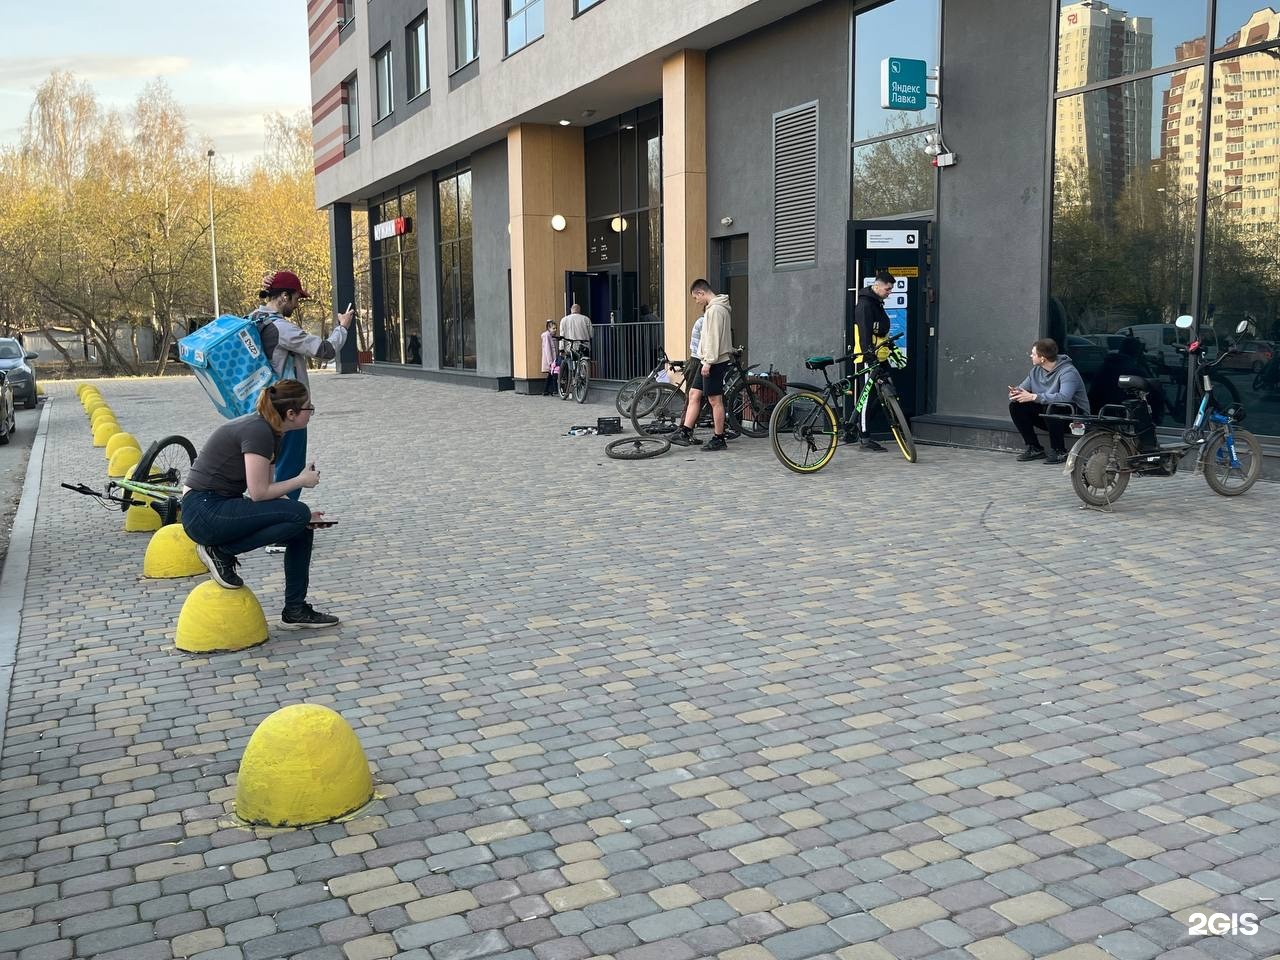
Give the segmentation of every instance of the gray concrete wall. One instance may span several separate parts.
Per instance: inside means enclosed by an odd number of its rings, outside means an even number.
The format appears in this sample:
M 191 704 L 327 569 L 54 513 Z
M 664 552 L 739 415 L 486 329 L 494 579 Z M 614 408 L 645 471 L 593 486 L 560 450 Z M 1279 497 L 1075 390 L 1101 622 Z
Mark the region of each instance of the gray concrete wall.
M 415 182 L 417 213 L 414 229 L 418 236 L 419 277 L 422 302 L 421 306 L 422 348 L 423 367 L 428 370 L 440 369 L 439 276 L 437 244 L 436 189 L 433 174 L 421 177 Z
M 848 44 L 850 6 L 843 0 L 828 0 L 767 28 L 710 50 L 707 56 L 708 228 L 712 243 L 708 268 L 715 274 L 714 238 L 746 233 L 749 241 L 750 303 L 749 337 L 752 362 L 772 363 L 793 379 L 813 380 L 803 369 L 803 356 L 842 350 L 844 342 L 845 238 L 849 207 Z M 819 103 L 818 263 L 814 268 L 774 272 L 773 264 L 772 115 L 815 100 Z M 721 218 L 732 217 L 732 226 L 722 227 Z
M 937 286 L 939 290 L 936 407 L 940 414 L 1007 418 L 1006 384 L 1019 382 L 1029 369 L 1028 348 L 1040 332 L 1043 303 L 1041 279 L 1042 243 L 1048 216 L 1044 192 L 1045 166 L 1050 137 L 1047 119 L 1052 57 L 1050 38 L 1055 5 L 1021 0 L 943 0 L 943 133 L 948 146 L 960 156 L 957 166 L 941 171 L 938 200 Z M 991 24 L 1010 40 L 993 54 Z
M 472 154 L 471 160 L 473 195 L 473 250 L 475 269 L 474 279 L 477 345 L 477 375 L 484 377 L 511 377 L 513 368 L 511 322 L 508 276 L 511 260 L 508 227 L 510 219 L 507 162 L 507 145 L 504 141 Z

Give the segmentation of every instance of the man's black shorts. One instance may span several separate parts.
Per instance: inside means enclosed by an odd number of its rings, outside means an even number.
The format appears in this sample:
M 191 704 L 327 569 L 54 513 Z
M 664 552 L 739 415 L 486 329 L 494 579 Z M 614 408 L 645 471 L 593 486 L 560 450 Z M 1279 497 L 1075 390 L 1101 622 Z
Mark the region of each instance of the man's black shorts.
M 724 392 L 724 381 L 729 364 L 729 360 L 710 365 L 710 373 L 704 377 L 701 364 L 697 367 L 697 371 L 692 382 L 692 389 L 700 390 L 707 396 L 722 396 Z

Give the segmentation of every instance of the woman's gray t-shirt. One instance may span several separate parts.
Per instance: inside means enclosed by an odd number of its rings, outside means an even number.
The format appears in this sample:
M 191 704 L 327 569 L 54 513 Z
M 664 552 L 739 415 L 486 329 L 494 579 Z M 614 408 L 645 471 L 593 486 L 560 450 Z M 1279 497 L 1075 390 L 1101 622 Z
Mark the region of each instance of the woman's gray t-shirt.
M 258 454 L 274 462 L 280 441 L 260 414 L 253 413 L 225 423 L 213 432 L 185 477 L 185 485 L 194 490 L 209 491 L 228 497 L 242 497 L 247 489 L 244 461 L 244 453 Z

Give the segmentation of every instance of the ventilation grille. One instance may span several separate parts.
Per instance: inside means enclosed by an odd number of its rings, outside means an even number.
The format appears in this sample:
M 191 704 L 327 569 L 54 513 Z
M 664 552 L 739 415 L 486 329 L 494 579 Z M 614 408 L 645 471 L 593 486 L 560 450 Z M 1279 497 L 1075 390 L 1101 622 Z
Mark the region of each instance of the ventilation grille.
M 818 106 L 816 102 L 773 116 L 774 190 L 774 269 L 816 265 L 817 233 L 818 116 Z

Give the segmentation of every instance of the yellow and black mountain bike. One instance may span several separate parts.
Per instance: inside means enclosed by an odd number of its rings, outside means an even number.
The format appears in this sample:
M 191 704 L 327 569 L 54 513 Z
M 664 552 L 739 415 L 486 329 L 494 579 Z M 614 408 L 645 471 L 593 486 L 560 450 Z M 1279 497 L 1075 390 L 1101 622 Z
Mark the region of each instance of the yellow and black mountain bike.
M 819 391 L 802 390 L 788 393 L 774 408 L 769 426 L 771 445 L 776 456 L 787 468 L 799 473 L 814 473 L 823 468 L 831 459 L 840 440 L 850 438 L 856 433 L 859 416 L 874 394 L 879 399 L 894 439 L 906 460 L 914 464 L 917 458 L 915 443 L 891 377 L 891 369 L 905 365 L 905 356 L 895 342 L 903 336 L 900 332 L 884 341 L 889 345 L 886 358 L 868 354 L 839 357 L 817 356 L 806 358 L 806 369 L 823 372 L 826 387 Z M 851 407 L 845 401 L 855 388 L 855 378 L 844 378 L 833 382 L 826 370 L 834 364 L 846 362 L 862 358 L 869 362 L 864 385 Z

